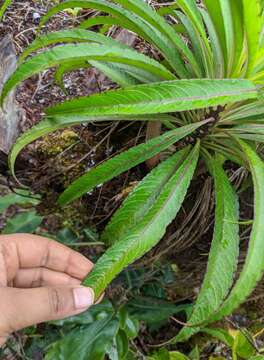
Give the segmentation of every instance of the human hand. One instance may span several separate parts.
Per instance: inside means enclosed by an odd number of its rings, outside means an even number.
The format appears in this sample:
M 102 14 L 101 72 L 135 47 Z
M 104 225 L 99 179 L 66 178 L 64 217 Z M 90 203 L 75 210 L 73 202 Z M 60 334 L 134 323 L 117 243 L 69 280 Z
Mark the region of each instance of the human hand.
M 93 265 L 90 261 L 80 254 L 55 241 L 43 237 L 27 234 L 16 234 L 14 235 L 4 235 L 0 236 L 0 346 L 3 345 L 9 335 L 13 332 L 26 327 L 46 321 L 55 320 L 78 314 L 86 310 L 93 304 L 94 296 L 92 289 L 87 288 L 80 285 L 85 276 L 91 271 Z

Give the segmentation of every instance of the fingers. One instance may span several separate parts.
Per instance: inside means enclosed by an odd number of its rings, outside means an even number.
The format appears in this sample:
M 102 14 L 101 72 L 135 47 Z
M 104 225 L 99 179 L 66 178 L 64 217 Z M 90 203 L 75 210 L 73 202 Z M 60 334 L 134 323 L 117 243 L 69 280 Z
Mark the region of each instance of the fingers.
M 31 288 L 47 286 L 70 285 L 80 285 L 80 280 L 72 277 L 67 274 L 58 272 L 51 270 L 43 268 L 36 268 L 32 269 L 20 269 L 17 273 L 13 281 L 13 286 L 19 288 Z
M 60 287 L 51 287 L 31 289 L 3 288 L 0 288 L 1 295 L 0 302 L 0 337 L 4 338 L 14 331 L 36 324 L 46 321 L 55 320 L 78 314 L 79 313 L 84 311 L 92 305 L 94 300 L 94 295 L 91 289 L 79 286 L 75 287 L 71 286 L 62 286 Z
M 55 241 L 39 236 L 27 234 L 18 234 L 14 235 L 4 235 L 0 237 L 0 242 L 8 271 L 8 281 L 15 277 L 18 268 L 24 268 L 45 267 L 55 271 L 64 272 L 73 277 L 81 280 L 91 271 L 93 264 L 82 255 Z
M 7 280 L 8 282 L 7 275 L 7 270 L 6 268 L 4 254 L 3 255 L 1 244 L 0 246 L 0 287 L 8 285 L 7 284 Z

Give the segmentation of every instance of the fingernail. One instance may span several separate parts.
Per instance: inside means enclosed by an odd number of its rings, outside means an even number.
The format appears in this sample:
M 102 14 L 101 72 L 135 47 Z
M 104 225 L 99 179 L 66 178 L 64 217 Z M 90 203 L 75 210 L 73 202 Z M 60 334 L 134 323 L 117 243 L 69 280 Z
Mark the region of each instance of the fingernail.
M 83 287 L 79 287 L 81 288 L 76 288 L 73 290 L 75 307 L 77 310 L 87 308 L 94 304 L 94 293 L 92 289 Z

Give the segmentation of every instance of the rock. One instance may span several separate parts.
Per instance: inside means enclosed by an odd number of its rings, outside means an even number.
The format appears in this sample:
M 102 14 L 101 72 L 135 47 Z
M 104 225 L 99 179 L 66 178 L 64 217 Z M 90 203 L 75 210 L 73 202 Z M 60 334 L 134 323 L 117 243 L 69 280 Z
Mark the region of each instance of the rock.
M 12 91 L 7 97 L 4 104 L 3 109 L 0 108 L 0 151 L 1 151 L 7 154 L 14 143 L 18 135 L 19 131 L 19 123 L 24 115 L 24 112 L 19 107 L 15 99 L 15 91 Z M 11 35 L 6 35 L 0 42 L 0 91 L 1 93 L 4 84 L 12 73 L 16 70 L 16 55 L 15 50 L 12 39 Z
M 38 12 L 34 12 L 32 16 L 33 20 L 33 21 L 35 24 L 39 24 L 41 17 L 41 16 Z

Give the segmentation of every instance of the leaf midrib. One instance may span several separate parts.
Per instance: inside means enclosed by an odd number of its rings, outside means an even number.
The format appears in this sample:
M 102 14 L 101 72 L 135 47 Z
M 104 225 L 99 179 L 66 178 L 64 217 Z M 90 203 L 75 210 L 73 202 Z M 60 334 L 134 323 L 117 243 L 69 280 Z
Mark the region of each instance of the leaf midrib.
M 130 246 L 126 249 L 127 251 L 122 254 L 123 258 L 123 254 L 127 254 L 130 250 L 131 247 L 134 247 L 134 243 L 137 242 L 139 236 L 144 236 L 147 231 L 152 227 L 154 222 L 158 219 L 160 215 L 164 210 L 164 209 L 167 205 L 175 192 L 175 188 L 179 186 L 179 185 L 182 181 L 184 179 L 185 175 L 190 167 L 191 167 L 193 159 L 195 155 L 195 154 L 194 150 L 193 152 L 189 158 L 189 160 L 182 170 L 182 172 L 176 182 L 173 188 L 167 197 L 165 201 L 162 206 L 156 213 L 150 222 L 148 222 L 140 232 L 140 235 L 138 235 L 131 240 L 129 244 Z M 155 202 L 152 207 L 149 211 L 148 214 L 150 213 L 155 206 Z M 126 239 L 130 237 L 128 236 L 127 235 Z
M 220 93 L 215 93 L 213 97 L 211 95 L 184 97 L 180 97 L 180 101 L 176 96 L 167 100 L 158 99 L 154 101 L 143 102 L 131 103 L 123 104 L 111 105 L 111 110 L 117 108 L 118 112 L 117 114 L 120 114 L 120 110 L 124 107 L 127 111 L 127 107 L 136 106 L 148 106 L 160 104 L 162 105 L 166 104 L 170 105 L 176 102 L 185 102 L 199 100 L 210 100 L 218 97 L 222 97 L 233 96 L 246 93 L 251 93 L 253 94 L 257 91 L 254 89 L 242 89 L 238 91 L 228 91 Z M 82 107 L 76 107 L 73 109 L 64 109 L 64 103 L 62 106 L 58 105 L 58 109 L 52 108 L 47 109 L 46 113 L 55 115 L 60 113 L 62 110 L 64 114 L 79 113 L 86 113 L 91 107 L 91 112 L 92 114 L 92 109 L 97 107 L 94 105 L 88 105 L 87 110 Z M 100 111 L 94 111 L 95 114 L 110 108 L 110 104 L 106 106 L 97 106 Z M 140 91 L 140 87 L 138 90 L 135 89 L 135 91 Z M 65 102 L 66 107 L 68 102 Z M 137 112 L 133 112 L 134 115 Z M 163 111 L 166 112 L 168 111 Z
M 124 251 L 120 254 L 119 252 L 118 258 L 115 259 L 115 264 L 118 263 L 120 259 L 128 257 L 128 255 L 138 242 L 139 237 L 144 237 L 147 231 L 151 228 L 153 224 L 159 217 L 161 213 L 162 213 L 175 192 L 175 188 L 179 186 L 188 170 L 191 166 L 194 158 L 196 154 L 195 147 L 193 151 L 189 156 L 188 159 L 189 160 L 183 168 L 175 184 L 167 197 L 165 201 L 162 205 L 154 215 L 152 219 L 146 224 L 141 225 L 141 229 L 140 232 L 133 236 L 126 236 L 123 241 L 123 243 L 128 243 Z M 95 274 L 91 273 L 90 279 L 93 279 L 93 277 L 101 279 L 105 284 L 105 277 L 106 277 L 105 273 L 99 273 L 100 274 Z M 119 246 L 122 241 L 117 243 L 110 248 L 110 251 L 116 249 L 114 248 Z M 146 216 L 147 217 L 154 208 L 156 203 L 154 204 Z M 155 246 L 155 245 L 160 239 L 154 242 L 151 247 Z M 134 259 L 134 261 L 140 257 L 137 255 Z M 137 229 L 138 225 L 132 229 Z M 116 271 L 114 268 L 114 274 Z M 98 286 L 96 284 L 96 289 Z M 98 280 L 95 282 L 98 283 Z M 86 281 L 85 279 L 84 285 Z M 180 167 L 178 170 L 179 171 Z

